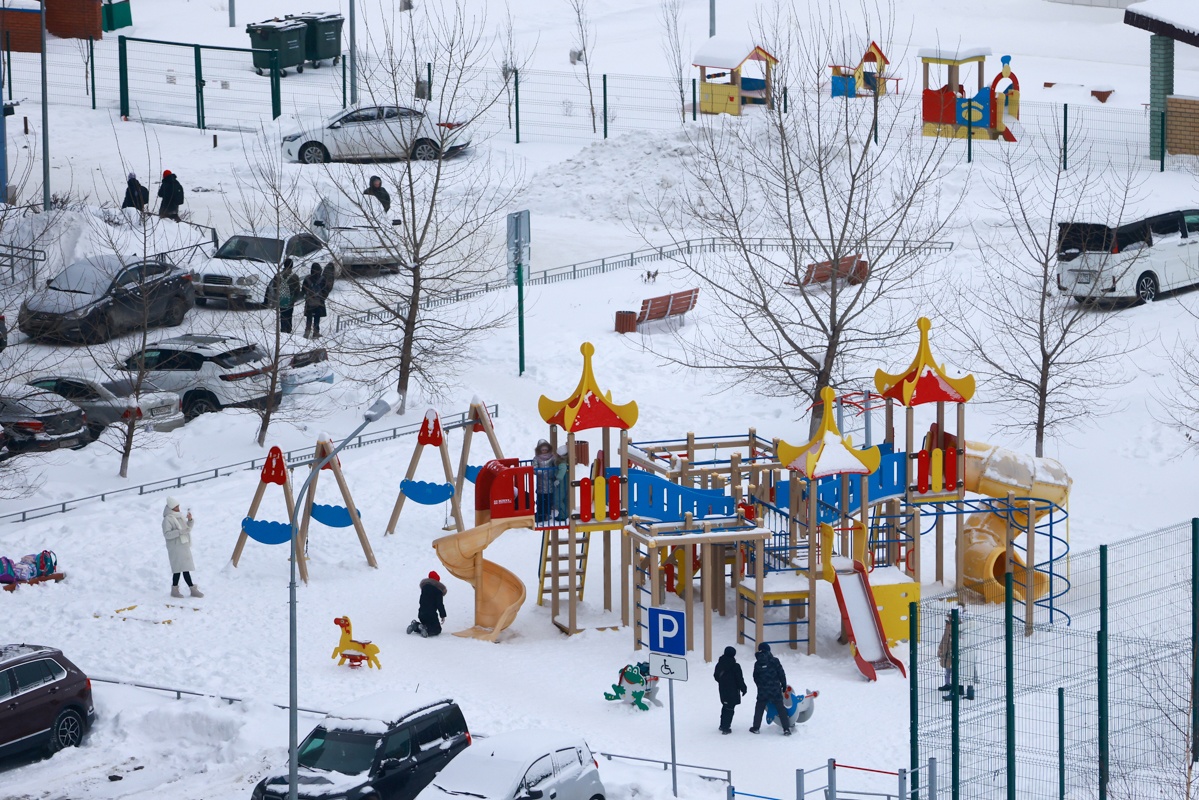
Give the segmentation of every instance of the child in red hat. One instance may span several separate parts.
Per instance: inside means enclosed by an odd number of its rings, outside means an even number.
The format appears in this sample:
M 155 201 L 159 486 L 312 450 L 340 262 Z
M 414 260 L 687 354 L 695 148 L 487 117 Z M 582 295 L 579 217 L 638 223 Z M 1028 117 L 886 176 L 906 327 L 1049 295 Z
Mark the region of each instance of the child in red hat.
M 420 595 L 418 613 L 418 618 L 410 623 L 407 629 L 408 634 L 418 633 L 424 638 L 440 635 L 442 628 L 442 623 L 446 617 L 446 613 L 443 600 L 447 590 L 436 571 L 430 571 L 427 578 L 420 581 Z

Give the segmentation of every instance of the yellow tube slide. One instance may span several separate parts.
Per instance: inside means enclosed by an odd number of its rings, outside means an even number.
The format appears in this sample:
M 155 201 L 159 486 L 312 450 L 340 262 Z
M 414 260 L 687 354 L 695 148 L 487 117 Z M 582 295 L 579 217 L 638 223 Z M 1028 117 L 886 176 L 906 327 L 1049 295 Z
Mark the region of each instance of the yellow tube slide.
M 968 441 L 965 445 L 965 491 L 1001 499 L 1012 493 L 1017 498 L 1035 498 L 1065 507 L 1072 481 L 1060 463 L 1053 459 L 1033 457 L 1004 448 Z M 992 512 L 977 512 L 968 516 L 964 523 L 964 558 L 963 581 L 966 586 L 981 593 L 987 602 L 1002 602 L 1004 597 L 1004 576 L 1006 569 L 1005 539 L 1008 526 L 1006 515 Z M 1017 553 L 1013 566 L 1015 577 L 1014 597 L 1025 602 L 1025 587 L 1029 585 L 1029 573 L 1032 573 L 1033 600 L 1043 597 L 1049 589 L 1049 575 L 1030 570 Z M 1014 534 L 1026 533 L 1028 525 L 1027 513 L 1012 514 Z M 1034 512 L 1034 523 L 1048 511 L 1040 504 L 1041 508 Z
M 491 520 L 463 532 L 439 538 L 432 543 L 445 568 L 454 576 L 471 584 L 475 590 L 475 626 L 453 635 L 495 642 L 502 631 L 512 624 L 526 597 L 526 590 L 523 583 L 513 572 L 482 558 L 482 551 L 505 531 L 516 528 L 534 528 L 533 516 L 524 516 Z

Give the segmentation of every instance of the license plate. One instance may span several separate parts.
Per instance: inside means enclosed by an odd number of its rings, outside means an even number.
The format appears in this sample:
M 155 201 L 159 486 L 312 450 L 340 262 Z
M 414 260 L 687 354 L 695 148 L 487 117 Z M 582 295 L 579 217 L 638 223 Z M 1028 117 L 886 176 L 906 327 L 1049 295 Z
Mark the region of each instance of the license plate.
M 151 411 L 151 416 L 164 416 L 169 414 L 171 409 L 165 406 L 153 408 Z
M 1077 283 L 1082 284 L 1091 284 L 1093 281 L 1093 275 L 1086 273 L 1080 273 L 1077 278 Z

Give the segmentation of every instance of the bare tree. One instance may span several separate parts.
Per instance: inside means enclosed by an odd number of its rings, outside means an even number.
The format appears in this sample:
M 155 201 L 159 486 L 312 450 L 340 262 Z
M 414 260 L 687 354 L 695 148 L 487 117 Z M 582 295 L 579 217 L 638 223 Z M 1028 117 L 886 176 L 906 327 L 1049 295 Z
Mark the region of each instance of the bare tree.
M 1035 135 L 995 152 L 997 176 L 988 182 L 992 193 L 986 209 L 1001 218 L 1003 226 L 977 236 L 984 267 L 958 290 L 957 319 L 970 320 L 959 331 L 979 374 L 991 383 L 994 402 L 1009 412 L 997 424 L 1010 430 L 1034 434 L 1036 456 L 1044 456 L 1045 439 L 1109 411 L 1110 388 L 1125 381 L 1122 357 L 1139 347 L 1122 316 L 1103 305 L 1102 290 L 1117 273 L 1135 268 L 1137 251 L 1113 256 L 1108 249 L 1087 255 L 1088 267 L 1104 278 L 1091 282 L 1075 300 L 1062 294 L 1058 275 L 1059 247 L 1060 226 L 1099 220 L 1118 227 L 1139 187 L 1138 173 L 1131 167 L 1123 169 L 1085 157 L 1085 140 L 1079 136 L 1064 170 L 1059 136 L 1040 142 Z
M 510 6 L 506 3 L 503 24 L 498 35 L 501 56 L 500 69 L 503 80 L 508 129 L 514 126 L 513 116 L 514 108 L 514 81 L 530 60 L 536 48 L 536 41 L 528 53 L 522 52 L 515 40 L 515 25 Z
M 686 122 L 686 104 L 685 85 L 687 70 L 687 62 L 685 58 L 686 37 L 680 21 L 683 0 L 659 0 L 659 19 L 663 36 L 663 53 L 667 60 L 671 79 L 676 85 L 679 94 L 681 121 Z
M 576 49 L 580 53 L 584 71 L 583 83 L 587 89 L 591 122 L 594 134 L 598 131 L 597 122 L 597 113 L 590 69 L 596 37 L 594 26 L 590 18 L 588 0 L 566 0 L 573 14 L 573 32 Z
M 822 389 L 861 372 L 899 337 L 909 335 L 913 322 L 903 301 L 917 292 L 932 244 L 943 232 L 957 202 L 944 188 L 946 142 L 921 139 L 918 110 L 910 95 L 890 96 L 881 104 L 829 97 L 824 89 L 829 61 L 847 20 L 837 16 L 796 19 L 794 10 L 781 8 L 759 22 L 759 42 L 779 59 L 772 85 L 792 87 L 790 114 L 778 102 L 746 107 L 739 122 L 715 118 L 687 128 L 692 155 L 684 164 L 686 178 L 650 201 L 649 224 L 663 227 L 681 247 L 680 267 L 708 296 L 708 322 L 676 338 L 677 348 L 655 348 L 666 359 L 768 395 L 808 397 L 814 404 Z M 888 18 L 873 22 L 861 36 L 882 41 L 890 39 Z M 705 248 L 687 248 L 683 240 L 698 234 L 715 240 Z M 814 430 L 820 417 L 817 411 L 810 420 Z

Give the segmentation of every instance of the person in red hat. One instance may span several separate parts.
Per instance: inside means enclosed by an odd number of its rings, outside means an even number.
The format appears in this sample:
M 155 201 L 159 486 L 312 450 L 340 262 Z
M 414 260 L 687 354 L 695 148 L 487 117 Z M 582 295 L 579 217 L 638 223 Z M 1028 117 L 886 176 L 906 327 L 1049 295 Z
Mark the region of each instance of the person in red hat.
M 159 210 L 159 218 L 169 218 L 179 222 L 179 208 L 184 202 L 184 191 L 176 175 L 169 170 L 164 170 L 161 184 L 157 195 L 160 199 Z
M 418 633 L 424 638 L 440 635 L 446 614 L 443 599 L 447 591 L 437 572 L 431 570 L 426 578 L 420 581 L 420 595 L 418 613 L 418 618 L 410 623 L 407 629 L 408 634 Z

